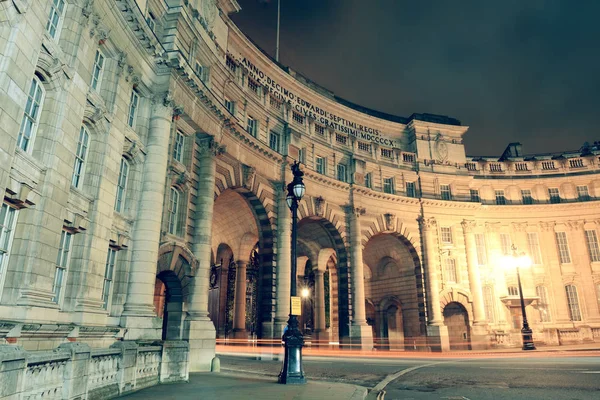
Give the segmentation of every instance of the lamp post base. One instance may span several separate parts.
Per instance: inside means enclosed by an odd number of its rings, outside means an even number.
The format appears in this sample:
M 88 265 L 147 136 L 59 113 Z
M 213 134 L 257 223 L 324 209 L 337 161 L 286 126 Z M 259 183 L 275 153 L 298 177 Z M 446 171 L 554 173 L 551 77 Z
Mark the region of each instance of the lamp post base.
M 521 329 L 522 339 L 523 347 L 522 345 L 522 350 L 536 350 L 533 340 L 532 330 L 529 328 L 525 328 L 525 327 Z
M 295 315 L 290 315 L 288 322 L 288 328 L 283 337 L 285 344 L 284 363 L 278 378 L 278 383 L 285 384 L 306 384 L 306 379 L 304 375 L 302 364 L 302 357 L 303 337 L 301 332 L 298 328 L 298 321 Z

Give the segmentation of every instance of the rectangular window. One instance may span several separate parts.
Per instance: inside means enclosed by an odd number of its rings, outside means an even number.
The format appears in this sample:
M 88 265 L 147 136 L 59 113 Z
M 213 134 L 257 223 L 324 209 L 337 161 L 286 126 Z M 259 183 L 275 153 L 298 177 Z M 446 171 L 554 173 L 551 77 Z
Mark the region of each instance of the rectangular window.
M 490 172 L 502 172 L 502 164 L 498 163 L 491 163 L 490 162 L 489 167 Z
M 589 201 L 590 199 L 589 191 L 587 186 L 577 186 L 577 190 L 578 200 L 581 201 Z
M 171 234 L 177 234 L 177 221 L 179 201 L 179 197 L 180 197 L 179 193 L 175 188 L 171 187 L 168 208 L 169 219 L 168 226 L 168 232 Z
M 511 256 L 512 254 L 512 248 L 511 250 L 512 244 L 511 239 L 509 234 L 504 233 L 500 233 L 501 254 L 504 256 Z
M 445 261 L 445 279 L 447 283 L 456 283 L 457 281 L 457 277 L 456 264 L 454 259 L 452 258 L 446 258 Z
M 365 186 L 370 189 L 372 189 L 372 173 L 367 173 L 365 176 Z
M 583 168 L 584 166 L 583 160 L 581 159 L 573 159 L 569 160 L 569 166 L 572 168 Z
M 555 166 L 554 161 L 542 161 L 542 170 L 552 170 L 556 169 Z
M 258 121 L 253 118 L 249 116 L 248 115 L 247 122 L 247 130 L 252 136 L 256 137 L 258 129 L 257 130 Z
M 580 310 L 579 305 L 577 289 L 574 285 L 567 285 L 565 287 L 568 303 L 569 312 L 571 321 L 581 321 L 582 319 Z
M 137 112 L 139 101 L 139 97 L 138 93 L 134 90 L 132 90 L 130 101 L 129 110 L 128 121 L 128 125 L 133 128 L 135 127 Z
M 358 150 L 371 153 L 370 152 L 371 150 L 371 145 L 368 143 L 358 141 L 357 144 L 357 146 Z
M 65 5 L 65 0 L 53 0 L 51 6 L 50 14 L 47 22 L 46 29 L 49 34 L 51 38 L 56 39 L 58 38 L 64 15 Z
M 442 243 L 448 244 L 452 244 L 453 243 L 452 232 L 450 227 L 440 227 L 441 239 Z
M 475 202 L 479 203 L 480 201 L 479 191 L 476 189 L 470 189 L 470 196 L 471 202 Z
M 198 77 L 202 82 L 207 83 L 208 83 L 210 75 L 210 71 L 209 67 L 204 66 L 198 62 L 196 62 L 195 65 L 195 72 Z
M 279 134 L 272 131 L 270 131 L 269 138 L 269 147 L 274 150 L 278 152 L 280 151 L 280 136 Z
M 306 148 L 302 148 L 298 149 L 298 162 L 301 163 L 306 164 Z M 278 138 L 277 139 L 278 141 Z
M 480 233 L 478 233 L 474 235 L 475 239 L 477 258 L 477 262 L 479 266 L 486 265 L 487 263 L 487 254 L 486 247 L 485 238 L 484 234 Z
M 600 262 L 600 249 L 598 240 L 597 235 L 595 230 L 586 230 L 585 232 L 587 244 L 590 260 L 592 262 Z
M 154 32 L 155 30 L 155 20 L 154 15 L 150 12 L 148 12 L 148 14 L 146 18 L 146 21 L 150 29 Z
M 277 110 L 280 110 L 282 107 L 282 102 L 274 97 L 272 96 L 270 96 L 269 103 L 271 107 Z
M 346 165 L 344 164 L 338 164 L 337 167 L 337 178 L 338 180 L 343 182 L 347 182 L 347 176 Z
M 232 57 L 228 56 L 226 56 L 226 65 L 231 71 L 231 72 L 235 73 L 237 68 L 236 62 L 234 61 Z
M 103 303 L 104 309 L 108 309 L 110 301 L 114 270 L 115 267 L 117 251 L 113 248 L 109 248 L 106 262 L 105 267 L 104 282 L 102 296 Z
M 99 49 L 96 51 L 95 58 L 92 73 L 92 78 L 91 85 L 92 89 L 97 90 L 100 88 L 103 73 L 105 58 L 101 51 Z
M 441 199 L 444 200 L 450 200 L 452 199 L 450 185 L 448 185 L 442 184 L 444 185 L 440 185 L 440 189 Z
M 416 191 L 415 182 L 406 182 L 406 196 L 411 197 L 416 197 Z
M 495 194 L 496 204 L 499 205 L 505 205 L 506 203 L 506 199 L 504 194 L 504 190 L 495 190 Z
M 231 114 L 234 116 L 235 116 L 235 102 L 232 101 L 226 98 L 225 97 L 224 103 L 225 107 L 229 112 Z
M 402 156 L 403 162 L 408 163 L 413 163 L 416 161 L 416 157 L 415 154 L 409 153 L 402 153 Z
M 56 264 L 56 268 L 53 289 L 54 296 L 53 301 L 59 304 L 62 300 L 63 288 L 70 257 L 72 233 L 62 230 Z
M 392 177 L 388 177 L 390 178 L 384 178 L 383 181 L 383 189 L 384 193 L 393 194 L 394 192 L 394 178 Z
M 76 188 L 80 188 L 82 186 L 88 148 L 89 138 L 89 134 L 86 128 L 83 125 L 80 129 L 80 133 L 78 141 L 75 160 L 73 173 L 72 180 L 72 186 Z
M 304 124 L 305 116 L 297 112 L 293 111 L 292 114 L 292 120 L 298 124 L 302 125 Z
M 258 83 L 254 80 L 250 78 L 248 78 L 248 87 L 254 94 L 258 95 L 259 93 L 259 87 Z
M 121 161 L 119 175 L 117 185 L 117 190 L 115 204 L 115 211 L 122 212 L 125 208 L 126 191 L 129 171 L 129 165 L 125 158 L 122 158 Z
M 549 188 L 548 191 L 550 203 L 556 204 L 554 203 L 560 203 L 561 201 L 559 190 L 558 188 Z
M 538 308 L 540 315 L 540 322 L 550 322 L 551 320 L 550 316 L 548 298 L 547 291 L 546 287 L 542 286 L 536 286 L 536 294 L 539 298 L 538 304 Z
M 527 235 L 529 254 L 534 265 L 538 265 L 542 264 L 542 261 L 538 236 L 537 232 L 528 232 Z
M 531 190 L 521 190 L 522 199 L 522 203 L 528 205 L 533 204 L 533 199 L 532 197 Z
M 561 264 L 567 264 L 571 263 L 570 251 L 569 250 L 566 232 L 555 232 L 556 239 L 559 251 L 559 256 Z
M 394 153 L 392 149 L 382 148 L 380 150 L 381 153 L 380 153 L 382 157 L 392 159 L 394 155 Z
M 42 107 L 45 94 L 40 80 L 35 75 L 32 80 L 21 124 L 17 141 L 17 147 L 21 148 L 24 151 L 30 151 L 31 146 L 30 146 L 34 139 L 39 124 L 40 114 Z
M 315 159 L 315 168 L 318 173 L 326 175 L 326 158 L 317 156 Z
M 174 147 L 173 148 L 173 158 L 177 161 L 181 163 L 183 162 L 183 155 L 184 151 L 185 137 L 180 131 L 176 131 Z
M 324 136 L 325 132 L 325 127 L 323 125 L 315 124 L 314 130 L 315 128 L 315 133 L 320 134 L 318 135 Z
M 8 263 L 14 230 L 17 218 L 17 210 L 8 206 L 7 204 L 3 203 L 0 208 L 0 293 L 2 290 Z

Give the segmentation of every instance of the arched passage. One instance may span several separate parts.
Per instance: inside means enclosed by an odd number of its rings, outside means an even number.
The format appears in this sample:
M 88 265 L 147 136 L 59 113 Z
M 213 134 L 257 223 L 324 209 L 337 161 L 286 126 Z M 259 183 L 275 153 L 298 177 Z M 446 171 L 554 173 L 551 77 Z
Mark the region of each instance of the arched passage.
M 447 326 L 450 345 L 451 350 L 470 350 L 470 331 L 469 316 L 467 311 L 461 303 L 454 301 L 449 303 L 445 306 L 443 311 L 444 323 Z
M 324 304 L 320 305 L 315 303 L 314 307 L 319 307 L 325 316 L 325 321 L 327 332 L 323 332 L 319 340 L 327 339 L 336 342 L 349 337 L 349 310 L 348 261 L 346 249 L 340 233 L 332 223 L 324 218 L 311 216 L 302 218 L 298 224 L 298 257 L 308 257 L 311 261 L 313 270 L 319 270 L 324 272 L 323 278 L 324 292 Z
M 365 272 L 365 292 L 376 306 L 377 310 L 375 322 L 375 342 L 381 342 L 384 348 L 388 347 L 388 343 L 394 343 L 390 348 L 400 349 L 407 345 L 413 347 L 425 340 L 425 316 L 422 292 L 423 285 L 419 259 L 414 248 L 410 242 L 401 235 L 394 233 L 381 233 L 371 237 L 366 244 L 363 253 L 363 257 Z
M 252 289 L 253 285 L 257 285 L 257 289 L 250 295 L 252 304 L 257 304 L 256 311 L 252 312 L 254 321 L 248 321 L 245 317 L 238 317 L 238 323 L 245 324 L 247 333 L 254 330 L 260 337 L 262 324 L 271 321 L 274 314 L 273 295 L 274 291 L 273 234 L 267 213 L 262 203 L 252 191 L 241 187 L 222 190 L 214 202 L 212 246 L 216 251 L 217 256 L 211 272 L 212 279 L 217 281 L 218 285 L 211 284 L 211 290 L 216 293 L 209 294 L 209 309 L 218 311 L 210 314 L 216 327 L 218 323 L 217 334 L 222 337 L 228 329 L 224 321 L 228 321 L 226 313 L 228 301 L 223 292 L 235 289 L 235 282 L 242 283 L 237 290 L 238 296 L 248 296 L 247 289 Z M 249 267 L 256 267 L 258 276 L 251 276 L 242 272 Z M 231 282 L 231 276 L 238 268 L 242 269 L 239 277 L 234 275 Z M 238 301 L 238 309 L 243 309 L 244 302 Z M 241 275 L 245 275 L 245 282 L 240 281 Z M 247 285 L 248 275 L 251 279 L 251 285 Z M 237 332 L 238 337 L 244 336 L 243 332 Z M 226 253 L 223 246 L 227 246 L 229 249 Z

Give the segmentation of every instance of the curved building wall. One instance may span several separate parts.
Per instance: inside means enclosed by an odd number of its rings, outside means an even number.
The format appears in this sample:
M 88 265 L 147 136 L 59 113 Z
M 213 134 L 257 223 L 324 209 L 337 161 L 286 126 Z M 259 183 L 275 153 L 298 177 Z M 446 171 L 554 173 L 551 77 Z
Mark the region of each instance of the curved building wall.
M 519 345 L 520 315 L 515 295 L 516 272 L 504 268 L 513 246 L 531 256 L 534 265 L 521 273 L 528 314 L 536 341 L 550 344 L 600 340 L 599 149 L 593 146 L 564 154 L 523 156 L 519 144 L 511 144 L 500 158 L 467 157 L 462 138 L 468 128 L 454 118 L 425 114 L 397 117 L 353 105 L 290 69 L 274 62 L 241 33 L 227 15 L 240 9 L 235 1 L 66 1 L 56 31 L 47 24 L 53 6 L 33 0 L 27 13 L 12 5 L 0 12 L 12 23 L 1 28 L 11 40 L 1 40 L 3 97 L 1 185 L 6 188 L 2 210 L 0 252 L 0 333 L 7 341 L 35 349 L 74 339 L 100 345 L 119 339 L 182 339 L 190 341 L 192 370 L 207 370 L 214 353 L 215 337 L 279 338 L 289 315 L 290 273 L 290 217 L 282 188 L 291 180 L 290 163 L 301 161 L 307 190 L 299 209 L 299 282 L 310 288 L 314 300 L 304 323 L 317 340 L 398 349 L 483 347 Z

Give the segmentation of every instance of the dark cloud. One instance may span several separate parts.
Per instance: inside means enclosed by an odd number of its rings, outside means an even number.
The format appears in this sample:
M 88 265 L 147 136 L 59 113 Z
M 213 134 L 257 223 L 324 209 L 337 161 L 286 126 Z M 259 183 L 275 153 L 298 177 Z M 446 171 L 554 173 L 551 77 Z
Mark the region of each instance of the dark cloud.
M 585 141 L 600 140 L 600 134 L 595 121 L 600 113 L 600 53 L 598 49 L 600 26 L 596 20 L 600 12 L 600 1 L 506 0 L 502 2 L 483 2 L 479 0 L 447 1 L 381 0 L 282 0 L 280 61 L 344 98 L 361 105 L 397 115 L 408 116 L 414 112 L 442 114 L 457 118 L 471 127 L 465 138 L 468 154 L 498 155 L 510 141 L 522 141 L 526 152 L 537 153 L 577 149 Z M 277 0 L 262 5 L 256 0 L 239 0 L 243 10 L 233 18 L 240 28 L 270 54 L 274 56 Z

